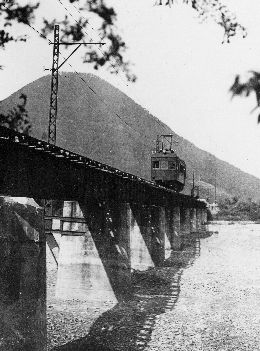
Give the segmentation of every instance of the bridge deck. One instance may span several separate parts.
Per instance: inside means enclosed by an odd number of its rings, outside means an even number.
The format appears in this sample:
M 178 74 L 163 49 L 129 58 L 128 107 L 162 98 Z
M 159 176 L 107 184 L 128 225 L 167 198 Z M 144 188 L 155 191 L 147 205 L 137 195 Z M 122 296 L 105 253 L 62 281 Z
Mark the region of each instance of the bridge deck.
M 189 196 L 176 193 L 171 190 L 155 184 L 152 182 L 129 173 L 124 172 L 112 167 L 45 142 L 11 130 L 4 127 L 0 127 L 0 194 L 5 195 L 32 197 L 45 199 L 82 200 L 89 196 L 95 197 L 99 201 L 112 200 L 126 202 L 135 202 L 150 205 L 172 205 L 177 204 L 184 207 L 189 207 L 204 208 L 205 204 Z

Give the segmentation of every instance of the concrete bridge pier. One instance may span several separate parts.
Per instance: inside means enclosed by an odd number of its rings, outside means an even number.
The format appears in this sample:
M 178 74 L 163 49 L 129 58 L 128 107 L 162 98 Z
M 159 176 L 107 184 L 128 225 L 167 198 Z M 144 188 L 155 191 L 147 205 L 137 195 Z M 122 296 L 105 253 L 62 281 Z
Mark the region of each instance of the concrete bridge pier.
M 111 301 L 116 302 L 128 296 L 131 292 L 130 263 L 130 233 L 129 210 L 128 204 L 118 203 L 99 203 L 92 199 L 88 199 L 84 202 L 79 203 L 71 202 L 65 202 L 62 233 L 60 244 L 59 262 L 57 280 L 56 297 L 67 300 L 73 299 L 86 300 Z M 71 207 L 75 208 L 74 213 Z
M 207 210 L 203 208 L 202 210 L 201 208 L 202 214 L 202 225 L 206 225 L 207 223 Z
M 151 215 L 150 208 L 139 204 L 131 203 L 129 206 L 130 228 L 130 255 L 131 269 L 134 270 L 144 271 L 150 268 L 155 266 L 152 257 L 152 246 L 151 223 Z
M 142 206 L 135 204 L 130 204 L 131 212 L 131 254 L 131 268 L 135 270 L 146 270 L 149 268 L 162 265 L 165 258 L 165 238 L 167 231 L 167 215 L 165 211 L 165 208 L 157 206 Z
M 190 208 L 190 220 L 191 230 L 191 234 L 192 240 L 195 240 L 197 236 L 197 209 L 195 208 Z
M 197 207 L 196 214 L 197 232 L 202 234 L 205 233 L 206 229 L 206 224 L 205 226 L 207 219 L 207 214 L 206 209 L 198 208 Z
M 181 250 L 182 246 L 181 226 L 180 221 L 180 207 L 178 206 L 172 208 L 172 224 L 173 228 L 172 232 L 171 245 L 173 250 Z
M 196 224 L 197 232 L 200 233 L 202 229 L 201 216 L 201 210 L 202 209 L 198 208 L 196 210 Z
M 202 229 L 202 210 L 177 206 L 170 209 L 158 206 L 150 206 L 131 203 L 131 204 L 112 201 L 106 202 L 99 202 L 94 199 L 88 198 L 80 203 L 73 201 L 65 201 L 63 213 L 60 244 L 59 260 L 56 291 L 56 297 L 68 300 L 72 299 L 87 300 L 106 300 L 117 301 L 124 298 L 131 293 L 131 270 L 143 271 L 153 267 L 163 265 L 165 258 L 167 258 L 165 248 L 169 241 L 173 250 L 181 250 L 183 245 L 191 241 L 191 233 Z
M 0 330 L 1 338 L 0 350 L 32 350 L 39 351 L 46 350 L 46 263 L 43 209 L 32 199 L 24 198 L 0 197 L 0 311 Z
M 157 266 L 162 266 L 165 259 L 165 239 L 167 226 L 166 221 L 166 214 L 165 209 L 166 208 L 162 207 L 151 206 L 151 224 L 152 242 L 151 253 L 152 259 L 156 267 Z
M 171 208 L 167 208 L 166 206 L 165 211 L 165 240 L 164 238 L 165 259 L 167 259 L 171 256 L 172 246 L 173 237 L 174 233 L 173 218 L 173 209 Z
M 182 243 L 185 245 L 190 242 L 191 228 L 190 212 L 190 208 L 182 207 L 180 209 L 180 223 L 181 229 Z
M 206 208 L 202 208 L 204 209 L 201 209 L 201 225 L 202 229 L 201 229 L 203 234 L 205 235 L 207 231 L 207 212 Z
M 131 222 L 130 236 L 131 269 L 135 270 L 143 271 L 153 267 L 162 265 L 166 257 L 165 248 L 165 241 L 169 242 L 168 237 L 166 240 L 166 236 L 169 231 L 167 214 L 164 207 L 154 206 L 144 206 L 131 203 L 130 206 L 130 224 Z

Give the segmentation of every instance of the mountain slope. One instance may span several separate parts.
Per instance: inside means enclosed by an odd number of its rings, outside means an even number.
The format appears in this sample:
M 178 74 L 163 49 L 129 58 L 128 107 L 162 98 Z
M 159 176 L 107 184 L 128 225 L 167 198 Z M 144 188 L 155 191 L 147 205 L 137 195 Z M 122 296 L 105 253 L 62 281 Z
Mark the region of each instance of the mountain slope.
M 222 185 L 218 187 L 218 194 L 241 196 L 247 198 L 260 199 L 260 180 L 252 176 L 200 149 L 175 133 L 170 128 L 155 117 L 120 91 L 105 81 L 93 75 L 81 74 L 82 81 L 78 75 L 73 73 L 62 73 L 59 79 L 58 113 L 57 126 L 57 145 L 103 162 L 145 178 L 150 179 L 150 155 L 154 147 L 157 134 L 172 133 L 179 142 L 176 148 L 178 155 L 186 161 L 188 173 L 188 180 L 191 185 L 192 171 L 201 176 L 201 188 L 205 190 L 203 196 L 209 195 L 209 189 L 212 196 L 214 190 L 207 183 L 214 184 L 215 174 L 217 168 L 217 183 Z M 17 103 L 22 92 L 28 96 L 27 108 L 32 125 L 32 136 L 46 140 L 48 128 L 49 100 L 50 94 L 50 76 L 44 76 L 21 89 L 0 103 L 0 113 L 5 112 Z M 185 188 L 185 193 L 190 193 L 190 185 Z

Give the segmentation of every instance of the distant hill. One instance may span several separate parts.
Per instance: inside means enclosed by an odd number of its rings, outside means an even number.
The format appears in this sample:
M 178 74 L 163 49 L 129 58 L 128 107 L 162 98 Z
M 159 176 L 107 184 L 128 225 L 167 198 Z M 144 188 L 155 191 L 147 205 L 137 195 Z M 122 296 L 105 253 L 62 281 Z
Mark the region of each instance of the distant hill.
M 128 172 L 150 179 L 150 155 L 154 147 L 157 134 L 172 133 L 179 143 L 176 147 L 177 154 L 186 161 L 188 173 L 188 185 L 184 192 L 190 193 L 193 171 L 200 176 L 201 197 L 213 196 L 214 190 L 215 168 L 217 172 L 218 195 L 260 199 L 260 180 L 217 158 L 209 153 L 198 148 L 190 142 L 179 136 L 166 125 L 160 121 L 122 92 L 102 79 L 90 74 L 62 73 L 59 79 L 59 86 L 57 132 L 57 145 L 108 164 Z M 27 108 L 32 125 L 32 136 L 42 139 L 47 140 L 50 88 L 50 76 L 44 76 L 21 89 L 0 103 L 0 113 L 4 113 L 18 103 L 21 93 L 27 94 L 28 99 Z M 84 83 L 80 78 L 85 79 Z

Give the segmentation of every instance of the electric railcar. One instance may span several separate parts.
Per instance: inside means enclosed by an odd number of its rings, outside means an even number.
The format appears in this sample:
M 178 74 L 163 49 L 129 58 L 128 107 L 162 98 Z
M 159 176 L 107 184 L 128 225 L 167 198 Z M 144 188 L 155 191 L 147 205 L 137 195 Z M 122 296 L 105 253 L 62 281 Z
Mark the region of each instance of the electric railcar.
M 173 135 L 170 134 L 166 135 L 157 136 L 156 146 L 156 150 L 151 156 L 151 179 L 156 183 L 172 189 L 178 192 L 182 191 L 184 187 L 185 183 L 186 175 L 186 166 L 185 162 L 178 157 L 173 149 Z

